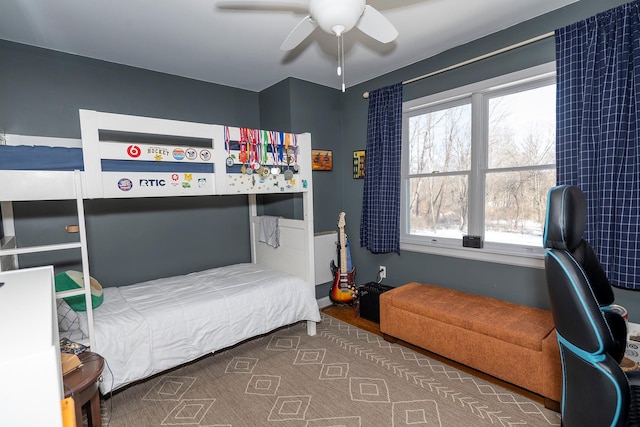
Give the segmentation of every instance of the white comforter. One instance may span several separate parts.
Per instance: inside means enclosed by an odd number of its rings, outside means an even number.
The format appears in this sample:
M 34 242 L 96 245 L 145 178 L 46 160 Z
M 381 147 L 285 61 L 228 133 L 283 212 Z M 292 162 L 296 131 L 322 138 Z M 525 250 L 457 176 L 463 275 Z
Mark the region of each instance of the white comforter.
M 320 321 L 320 313 L 311 287 L 299 278 L 252 264 L 238 264 L 175 277 L 160 279 L 118 288 L 104 288 L 104 303 L 94 310 L 95 347 L 91 350 L 103 356 L 108 365 L 104 370 L 101 391 L 104 393 L 215 351 L 228 347 L 246 339 L 301 320 Z M 86 313 L 80 320 L 81 328 L 87 333 Z

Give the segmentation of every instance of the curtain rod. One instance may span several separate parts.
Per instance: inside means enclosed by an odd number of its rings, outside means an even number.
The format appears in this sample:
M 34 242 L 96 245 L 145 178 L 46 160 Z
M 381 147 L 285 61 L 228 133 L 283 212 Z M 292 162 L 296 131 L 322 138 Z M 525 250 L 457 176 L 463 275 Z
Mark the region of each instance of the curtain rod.
M 402 85 L 406 85 L 432 76 L 456 69 L 502 53 L 504 53 L 529 44 L 554 36 L 555 32 L 552 31 L 532 38 L 479 56 L 429 73 L 407 80 L 402 82 Z M 369 91 L 363 93 L 363 98 L 368 99 L 369 97 Z

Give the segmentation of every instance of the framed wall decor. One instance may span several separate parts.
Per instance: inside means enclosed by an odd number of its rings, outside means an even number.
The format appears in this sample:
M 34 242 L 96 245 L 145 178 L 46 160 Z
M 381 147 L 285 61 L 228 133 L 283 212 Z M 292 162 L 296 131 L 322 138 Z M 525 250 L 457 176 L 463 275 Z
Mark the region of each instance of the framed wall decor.
M 332 171 L 333 157 L 331 150 L 312 150 L 312 171 Z
M 365 172 L 365 150 L 353 151 L 353 179 L 359 179 L 364 178 Z

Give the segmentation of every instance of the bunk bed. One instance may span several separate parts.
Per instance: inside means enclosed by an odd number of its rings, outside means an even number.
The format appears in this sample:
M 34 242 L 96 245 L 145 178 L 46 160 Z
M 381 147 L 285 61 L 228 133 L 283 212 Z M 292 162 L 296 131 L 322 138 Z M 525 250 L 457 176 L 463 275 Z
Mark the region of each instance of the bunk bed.
M 56 293 L 59 299 L 84 295 L 87 310 L 77 313 L 79 329 L 60 332 L 64 336 L 79 340 L 104 357 L 110 369 L 105 371 L 101 389 L 104 393 L 288 324 L 306 320 L 308 334 L 313 335 L 320 317 L 315 295 L 311 150 L 310 135 L 286 133 L 80 110 L 81 146 L 69 148 L 0 146 L 0 196 L 5 234 L 13 233 L 11 201 L 75 199 L 78 213 L 78 242 L 16 248 L 16 238 L 7 235 L 0 252 L 1 268 L 17 267 L 17 255 L 75 248 L 80 249 L 84 288 Z M 251 263 L 238 264 L 116 288 L 104 287 L 104 302 L 98 307 L 92 308 L 90 276 L 84 209 L 84 199 L 199 196 L 244 194 L 248 196 L 251 249 Z M 302 194 L 303 216 L 301 220 L 258 216 L 256 194 L 297 193 Z M 265 237 L 265 228 L 273 231 L 276 226 L 277 242 Z

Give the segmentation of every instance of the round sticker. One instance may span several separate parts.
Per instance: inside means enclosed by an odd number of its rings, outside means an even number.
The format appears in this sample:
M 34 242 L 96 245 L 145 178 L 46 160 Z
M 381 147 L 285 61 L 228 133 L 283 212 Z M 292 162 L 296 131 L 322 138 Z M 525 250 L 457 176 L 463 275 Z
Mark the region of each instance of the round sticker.
M 194 160 L 198 157 L 197 150 L 196 150 L 192 148 L 187 148 L 185 152 L 185 155 L 188 160 Z
M 209 161 L 211 158 L 211 152 L 208 150 L 201 150 L 200 153 L 200 158 L 204 161 Z
M 132 181 L 130 179 L 126 178 L 123 178 L 118 181 L 118 188 L 123 191 L 129 191 L 132 189 L 133 185 Z
M 174 159 L 177 160 L 183 160 L 185 156 L 185 153 L 183 149 L 181 148 L 175 148 L 172 153 Z
M 135 145 L 131 145 L 127 147 L 127 154 L 131 157 L 136 158 L 140 156 L 141 154 L 141 150 L 139 146 Z

